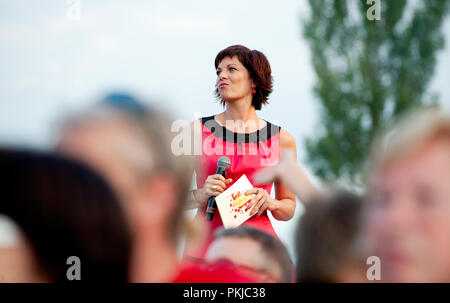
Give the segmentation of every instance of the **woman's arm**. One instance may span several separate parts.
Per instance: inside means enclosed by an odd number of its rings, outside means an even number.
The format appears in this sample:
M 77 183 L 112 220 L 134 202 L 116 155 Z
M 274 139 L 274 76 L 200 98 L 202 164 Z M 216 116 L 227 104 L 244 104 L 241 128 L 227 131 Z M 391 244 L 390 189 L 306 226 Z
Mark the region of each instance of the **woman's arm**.
M 275 180 L 275 193 L 276 199 L 272 200 L 273 205 L 271 211 L 274 218 L 278 220 L 286 221 L 290 219 L 294 216 L 296 205 L 296 201 L 294 193 L 289 189 L 289 187 L 280 180 Z M 286 149 L 293 149 L 295 160 L 297 156 L 296 147 L 296 143 L 294 137 L 285 130 L 281 130 L 280 135 L 280 157 Z
M 255 188 L 246 192 L 246 194 L 254 194 L 256 195 L 249 204 L 247 208 L 251 208 L 250 215 L 254 213 L 259 217 L 266 209 L 270 211 L 275 219 L 279 220 L 286 221 L 292 218 L 295 212 L 296 202 L 294 193 L 284 183 L 279 180 L 275 180 L 275 199 L 270 196 L 266 190 L 259 188 Z M 295 139 L 286 131 L 282 130 L 280 134 L 280 154 L 284 152 L 287 149 L 292 149 L 296 156 L 296 146 Z M 261 183 L 273 182 L 273 179 L 268 180 L 268 182 L 258 182 Z

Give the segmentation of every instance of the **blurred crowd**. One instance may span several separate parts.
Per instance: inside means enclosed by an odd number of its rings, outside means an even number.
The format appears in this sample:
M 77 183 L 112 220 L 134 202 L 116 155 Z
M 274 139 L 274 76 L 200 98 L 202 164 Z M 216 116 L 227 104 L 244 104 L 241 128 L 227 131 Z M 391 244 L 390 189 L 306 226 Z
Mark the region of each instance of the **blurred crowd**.
M 202 245 L 207 232 L 201 222 L 187 219 L 186 212 L 193 171 L 193 159 L 190 155 L 176 156 L 171 149 L 173 137 L 170 115 L 129 94 L 112 93 L 84 111 L 64 118 L 58 126 L 58 136 L 52 151 L 41 151 L 4 146 L 0 148 L 0 175 L 2 187 L 0 212 L 0 282 L 48 282 L 68 280 L 68 257 L 79 257 L 82 281 L 179 282 L 450 282 L 450 114 L 436 107 L 418 109 L 406 115 L 374 141 L 364 169 L 364 190 L 357 193 L 327 184 L 306 202 L 295 235 L 296 255 L 293 261 L 282 241 L 265 232 L 248 226 L 218 230 L 203 260 L 190 260 L 179 254 L 180 246 L 187 237 L 190 245 Z M 261 171 L 256 178 L 262 182 L 283 180 L 297 196 L 303 195 L 297 183 L 299 166 L 288 150 L 277 165 Z

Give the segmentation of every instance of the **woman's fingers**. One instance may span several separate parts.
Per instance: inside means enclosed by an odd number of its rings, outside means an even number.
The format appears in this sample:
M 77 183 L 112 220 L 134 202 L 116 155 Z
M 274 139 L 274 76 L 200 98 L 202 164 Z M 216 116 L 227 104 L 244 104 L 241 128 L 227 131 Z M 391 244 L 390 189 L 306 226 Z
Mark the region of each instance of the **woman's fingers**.
M 213 190 L 215 189 L 219 190 L 219 189 L 223 191 L 224 190 L 226 189 L 226 185 L 223 181 L 217 180 L 210 180 L 208 183 L 208 184 Z M 213 187 L 214 186 L 216 187 Z
M 232 180 L 231 178 L 225 179 L 222 175 L 218 174 L 216 174 L 214 175 L 208 176 L 207 181 L 213 182 L 218 181 L 224 184 L 226 190 L 226 185 L 232 182 Z
M 247 193 L 245 194 L 256 194 L 256 195 L 248 204 L 246 208 L 247 212 L 250 208 L 250 215 L 257 214 L 257 216 L 260 216 L 268 207 L 269 197 L 268 193 L 264 189 L 258 188 L 254 188 L 245 192 Z
M 225 179 L 222 175 L 218 174 L 214 174 L 216 175 L 210 175 L 205 182 L 206 193 L 210 196 L 216 196 L 225 191 L 227 187 L 227 184 L 231 183 L 232 179 L 231 178 Z
M 266 210 L 267 206 L 267 198 L 265 197 L 260 200 L 258 206 L 257 204 L 257 208 L 258 210 L 256 215 L 259 216 Z
M 259 188 L 253 188 L 251 189 L 246 191 L 245 194 L 247 195 L 254 194 L 258 194 L 259 190 L 260 192 Z
M 206 194 L 210 197 L 213 196 L 217 196 L 222 193 L 220 191 L 216 189 L 214 190 L 210 188 L 207 188 L 206 190 Z
M 262 195 L 262 196 L 258 201 L 254 207 L 253 212 L 252 210 L 251 215 L 254 213 L 256 213 L 257 216 L 259 216 L 266 210 L 267 206 L 268 198 L 266 195 Z
M 226 183 L 226 179 L 220 174 L 217 174 L 209 176 L 213 179 L 222 181 L 222 182 Z
M 250 209 L 251 207 L 250 214 L 250 215 L 254 215 L 252 214 L 259 212 L 262 207 L 264 204 L 264 200 L 266 200 L 265 193 L 266 192 L 262 189 L 257 189 L 257 194 L 252 200 L 249 204 Z M 261 209 L 261 213 L 263 212 L 265 208 L 262 211 Z
M 225 179 L 222 175 L 218 174 L 214 174 L 216 175 L 212 175 L 213 178 L 217 180 L 219 180 L 225 183 L 226 184 L 228 184 L 232 182 L 232 178 Z
M 258 192 L 258 188 L 252 188 L 254 189 L 247 190 L 245 193 L 245 195 L 255 195 L 250 202 L 248 202 L 246 206 L 245 211 L 247 211 L 253 207 L 255 205 L 257 197 Z

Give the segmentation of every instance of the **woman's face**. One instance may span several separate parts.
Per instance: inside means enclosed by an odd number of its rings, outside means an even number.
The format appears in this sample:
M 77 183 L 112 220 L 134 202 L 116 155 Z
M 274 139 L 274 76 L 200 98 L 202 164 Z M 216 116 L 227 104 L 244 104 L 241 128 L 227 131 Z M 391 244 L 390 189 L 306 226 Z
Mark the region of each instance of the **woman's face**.
M 216 71 L 217 75 L 216 85 L 219 93 L 223 101 L 227 102 L 243 98 L 249 96 L 251 96 L 254 86 L 253 82 L 250 78 L 249 72 L 242 64 L 238 59 L 236 55 L 232 57 L 226 57 L 222 59 L 219 64 Z

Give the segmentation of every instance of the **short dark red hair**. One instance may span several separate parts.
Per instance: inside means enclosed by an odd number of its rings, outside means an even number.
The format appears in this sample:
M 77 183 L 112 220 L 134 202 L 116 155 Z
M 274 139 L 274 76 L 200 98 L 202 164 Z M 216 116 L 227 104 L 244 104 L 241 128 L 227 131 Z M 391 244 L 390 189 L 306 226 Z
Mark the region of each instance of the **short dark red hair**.
M 269 62 L 264 54 L 256 50 L 251 50 L 243 45 L 234 45 L 226 48 L 218 53 L 215 59 L 215 66 L 216 70 L 221 61 L 226 57 L 232 57 L 236 56 L 243 66 L 248 70 L 250 77 L 256 85 L 255 89 L 256 93 L 253 95 L 252 104 L 256 110 L 260 110 L 263 104 L 268 104 L 268 97 L 272 90 L 272 85 L 273 79 L 271 73 L 271 68 Z M 226 104 L 221 98 L 218 90 L 216 87 L 215 93 L 216 97 L 220 100 L 222 105 Z

